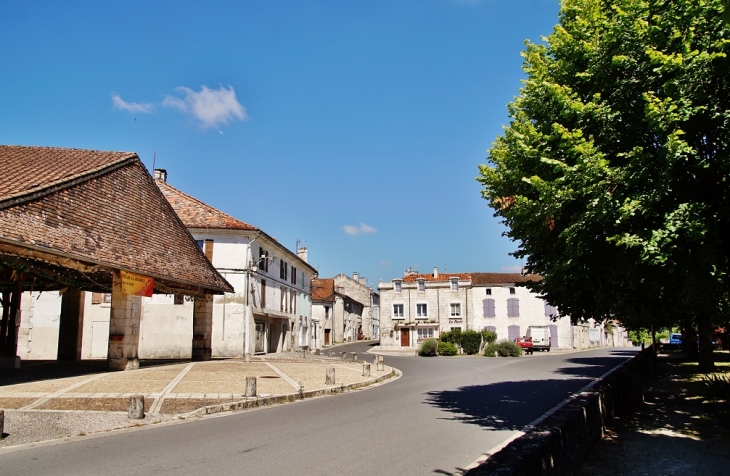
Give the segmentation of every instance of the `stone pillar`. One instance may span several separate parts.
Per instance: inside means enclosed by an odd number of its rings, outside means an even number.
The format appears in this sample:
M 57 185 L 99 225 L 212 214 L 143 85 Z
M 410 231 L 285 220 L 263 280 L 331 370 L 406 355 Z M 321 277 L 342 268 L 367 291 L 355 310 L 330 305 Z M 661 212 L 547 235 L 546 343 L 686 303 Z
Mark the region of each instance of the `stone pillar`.
M 248 397 L 255 397 L 257 394 L 257 377 L 246 377 L 245 396 Z
M 57 356 L 57 360 L 81 360 L 83 324 L 85 292 L 74 288 L 69 288 L 62 294 Z
M 128 411 L 128 418 L 133 419 L 142 419 L 145 417 L 144 410 L 144 395 L 134 395 L 129 398 Z
M 357 362 L 358 360 L 358 354 L 355 352 L 353 352 L 352 356 L 352 360 L 353 362 Z
M 111 310 L 110 315 L 110 331 L 107 362 L 109 370 L 133 370 L 139 368 L 138 350 L 139 346 L 139 334 L 141 315 L 141 296 L 123 294 L 119 270 L 113 273 Z
M 213 304 L 213 296 L 207 294 L 203 297 L 196 296 L 194 300 L 193 323 L 192 360 L 197 361 L 210 360 L 212 357 L 212 326 Z
M 366 363 L 363 363 L 363 375 L 364 377 L 368 377 L 371 376 L 371 369 L 370 364 Z
M 21 299 L 23 291 L 21 277 L 14 282 L 12 292 L 3 294 L 5 300 L 3 309 L 2 330 L 6 335 L 0 334 L 0 343 L 3 348 L 0 357 L 0 368 L 8 368 L 15 369 L 20 368 L 20 358 L 17 354 L 18 346 L 18 338 L 21 321 Z M 2 337 L 5 337 L 4 342 Z
M 347 358 L 347 352 L 342 352 L 342 360 L 346 360 Z
M 328 385 L 335 385 L 335 368 L 328 367 L 327 369 L 326 367 L 326 380 L 325 384 Z

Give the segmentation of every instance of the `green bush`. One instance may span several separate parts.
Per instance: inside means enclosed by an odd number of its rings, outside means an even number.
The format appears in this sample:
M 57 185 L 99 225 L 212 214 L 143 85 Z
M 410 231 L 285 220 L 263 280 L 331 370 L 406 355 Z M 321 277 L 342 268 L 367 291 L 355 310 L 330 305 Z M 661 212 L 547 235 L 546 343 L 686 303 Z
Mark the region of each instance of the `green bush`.
M 450 342 L 438 342 L 438 351 L 439 355 L 448 356 L 452 356 L 457 355 L 458 349 L 456 345 Z
M 497 333 L 495 332 L 484 329 L 481 332 L 482 337 L 486 345 L 492 344 L 492 343 L 496 342 L 497 338 Z
M 481 343 L 482 337 L 480 333 L 471 329 L 461 333 L 461 346 L 464 353 L 468 355 L 473 355 L 478 354 Z
M 498 343 L 492 343 L 487 346 L 484 351 L 484 356 L 491 357 L 495 356 L 495 352 L 502 357 L 519 357 L 522 353 L 522 349 L 515 343 L 504 340 Z
M 437 356 L 437 351 L 438 341 L 434 338 L 428 338 L 422 342 L 420 346 L 418 352 L 419 356 Z
M 708 400 L 725 400 L 730 399 L 730 376 L 714 374 L 712 375 L 706 375 L 701 379 L 704 386 L 705 396 Z
M 439 340 L 442 342 L 448 342 L 454 344 L 458 347 L 461 343 L 461 339 L 462 333 L 460 328 L 455 328 L 455 329 L 440 334 Z

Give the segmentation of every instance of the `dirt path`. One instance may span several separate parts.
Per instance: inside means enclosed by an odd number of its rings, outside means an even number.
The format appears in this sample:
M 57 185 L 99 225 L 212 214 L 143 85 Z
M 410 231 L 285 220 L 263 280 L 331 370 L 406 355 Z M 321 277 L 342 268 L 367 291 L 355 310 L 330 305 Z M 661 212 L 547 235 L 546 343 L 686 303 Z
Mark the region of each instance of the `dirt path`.
M 680 354 L 660 356 L 659 370 L 645 391 L 645 405 L 637 413 L 618 419 L 604 438 L 588 454 L 578 476 L 650 475 L 730 475 L 730 401 L 727 394 L 716 399 L 708 398 L 706 386 L 702 381 L 703 374 L 697 372 L 696 364 L 684 363 Z M 730 353 L 717 351 L 718 374 L 730 375 Z

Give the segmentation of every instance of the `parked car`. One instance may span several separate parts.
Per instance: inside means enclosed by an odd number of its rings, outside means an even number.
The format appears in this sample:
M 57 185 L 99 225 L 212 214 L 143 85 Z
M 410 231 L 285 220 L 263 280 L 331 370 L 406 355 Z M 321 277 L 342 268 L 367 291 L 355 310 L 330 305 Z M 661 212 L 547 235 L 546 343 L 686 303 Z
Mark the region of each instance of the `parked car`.
M 525 337 L 517 337 L 514 342 L 520 347 L 525 354 L 533 354 L 533 342 L 531 337 L 523 336 Z
M 678 345 L 682 343 L 682 334 L 676 333 L 671 333 L 669 337 L 669 344 L 676 344 Z
M 550 330 L 548 326 L 529 326 L 528 329 L 529 334 L 532 340 L 533 350 L 548 351 L 549 353 L 551 346 L 551 337 Z

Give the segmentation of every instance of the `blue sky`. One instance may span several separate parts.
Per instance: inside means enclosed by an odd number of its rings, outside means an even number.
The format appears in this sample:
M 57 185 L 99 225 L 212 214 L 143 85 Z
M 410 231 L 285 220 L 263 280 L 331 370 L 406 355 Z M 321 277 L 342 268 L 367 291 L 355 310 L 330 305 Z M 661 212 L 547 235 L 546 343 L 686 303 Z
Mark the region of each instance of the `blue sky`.
M 408 267 L 427 273 L 435 266 L 448 272 L 518 270 L 521 263 L 507 254 L 515 249 L 482 198 L 475 177 L 490 145 L 508 121 L 506 104 L 519 92 L 523 43 L 549 34 L 557 21 L 558 0 L 517 0 L 307 1 L 106 2 L 0 1 L 0 143 L 136 151 L 151 172 L 155 155 L 157 167 L 167 169 L 169 184 L 268 233 L 293 251 L 297 239 L 309 248 L 309 261 L 323 277 L 358 272 L 373 284 L 401 276 Z

